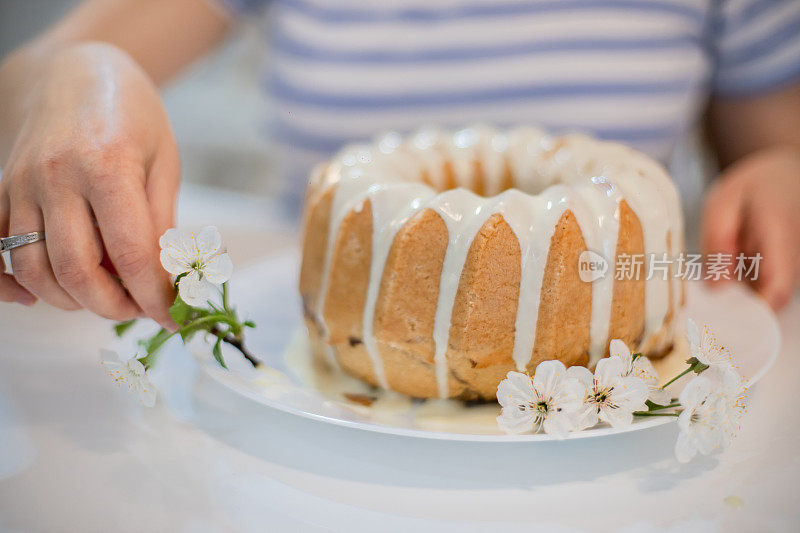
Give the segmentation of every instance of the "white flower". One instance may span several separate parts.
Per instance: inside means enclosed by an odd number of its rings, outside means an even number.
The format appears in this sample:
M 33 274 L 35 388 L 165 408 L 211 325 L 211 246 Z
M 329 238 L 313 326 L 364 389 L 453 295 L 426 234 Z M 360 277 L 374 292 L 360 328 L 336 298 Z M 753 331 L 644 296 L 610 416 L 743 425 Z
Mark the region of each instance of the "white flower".
M 613 339 L 610 343 L 609 349 L 611 357 L 617 357 L 623 362 L 623 376 L 633 376 L 641 379 L 648 385 L 648 399 L 653 402 L 659 405 L 668 405 L 671 400 L 671 394 L 659 386 L 659 378 L 657 372 L 648 358 L 643 356 L 639 356 L 634 360 L 632 355 L 627 345 L 621 339 Z
M 105 368 L 108 374 L 117 382 L 119 386 L 126 386 L 130 391 L 134 391 L 137 395 L 140 402 L 145 406 L 150 407 L 154 406 L 156 398 L 156 389 L 150 381 L 147 375 L 143 364 L 134 357 L 124 362 L 120 360 L 119 356 L 116 352 L 109 350 L 101 349 L 101 363 Z
M 732 367 L 716 366 L 710 368 L 690 381 L 680 394 L 680 402 L 683 410 L 677 419 L 680 431 L 675 450 L 677 459 L 681 462 L 687 462 L 699 452 L 706 455 L 728 446 L 739 428 L 739 422 L 745 410 L 745 390 L 740 376 Z
M 172 228 L 166 231 L 159 241 L 161 248 L 160 260 L 166 271 L 175 276 L 185 274 L 178 282 L 179 293 L 182 300 L 192 306 L 202 306 L 213 296 L 215 289 L 230 278 L 233 268 L 231 260 L 222 248 L 221 237 L 216 227 L 209 226 L 204 228 L 197 234 Z
M 498 426 L 508 433 L 520 433 L 532 430 L 536 432 L 542 430 L 561 439 L 574 429 L 574 416 L 580 408 L 585 394 L 583 385 L 576 380 L 567 377 L 567 370 L 563 363 L 554 360 L 541 362 L 537 367 L 533 378 L 518 372 L 508 372 L 507 378 L 498 385 L 497 397 L 502 409 L 501 413 L 497 418 Z
M 581 417 L 578 423 L 578 428 L 582 429 L 594 426 L 600 421 L 609 423 L 615 428 L 625 428 L 631 424 L 634 411 L 646 409 L 645 401 L 648 397 L 648 386 L 641 378 L 624 374 L 625 369 L 621 358 L 617 357 L 603 358 L 597 364 L 594 376 L 587 368 L 574 366 L 568 370 L 568 376 L 578 378 L 586 387 L 585 403 Z
M 747 389 L 737 371 L 732 367 L 717 366 L 707 369 L 702 375 L 711 381 L 715 399 L 718 403 L 716 412 L 722 433 L 722 447 L 728 446 L 738 431 L 740 421 L 746 409 Z
M 733 366 L 732 358 L 730 353 L 727 349 L 720 345 L 716 337 L 706 325 L 703 328 L 702 334 L 693 320 L 687 318 L 687 336 L 690 346 L 690 355 L 698 360 L 703 364 L 712 367 L 716 366 L 731 367 Z

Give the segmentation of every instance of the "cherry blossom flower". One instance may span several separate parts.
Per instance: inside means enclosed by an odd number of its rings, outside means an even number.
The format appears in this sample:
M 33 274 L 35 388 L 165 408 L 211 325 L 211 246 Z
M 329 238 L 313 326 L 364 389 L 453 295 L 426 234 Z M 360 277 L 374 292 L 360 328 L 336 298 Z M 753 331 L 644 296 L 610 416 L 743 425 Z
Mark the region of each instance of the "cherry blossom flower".
M 719 418 L 715 415 L 716 403 L 712 395 L 712 381 L 704 376 L 696 376 L 684 388 L 679 397 L 683 410 L 678 418 L 678 424 L 680 431 L 675 447 L 675 455 L 680 462 L 685 463 L 692 459 L 697 453 L 709 454 L 721 444 L 721 431 L 717 422 Z
M 645 403 L 648 397 L 649 387 L 641 378 L 631 375 L 625 375 L 626 369 L 621 358 L 617 357 L 610 357 L 599 360 L 593 375 L 586 367 L 571 366 L 567 373 L 569 377 L 573 377 L 581 381 L 585 387 L 585 405 L 576 426 L 580 429 L 591 427 L 595 425 L 600 421 L 609 423 L 615 428 L 626 428 L 632 423 L 634 411 L 646 409 Z
M 150 381 L 146 373 L 144 365 L 135 357 L 123 362 L 120 359 L 117 353 L 111 350 L 101 349 L 101 363 L 104 367 L 109 375 L 116 381 L 118 385 L 127 387 L 129 391 L 135 392 L 141 404 L 147 407 L 154 406 L 156 398 L 156 389 Z
M 216 227 L 210 226 L 204 228 L 197 234 L 172 228 L 166 231 L 159 241 L 161 248 L 160 260 L 166 271 L 175 276 L 183 275 L 178 282 L 178 289 L 181 299 L 188 304 L 195 307 L 203 306 L 214 294 L 215 290 L 231 277 L 233 266 L 228 254 L 223 250 L 221 237 Z
M 681 462 L 687 462 L 699 452 L 706 455 L 729 446 L 739 427 L 740 420 L 746 408 L 746 390 L 738 373 L 732 367 L 716 366 L 710 368 L 690 381 L 681 393 L 679 397 L 683 410 L 677 419 L 680 431 L 675 450 L 677 459 Z
M 671 400 L 671 394 L 659 386 L 659 378 L 657 372 L 648 358 L 641 355 L 634 360 L 629 348 L 621 339 L 613 339 L 610 343 L 610 356 L 619 358 L 623 364 L 622 376 L 633 376 L 641 379 L 648 385 L 648 399 L 653 402 L 659 405 L 668 405 Z
M 508 433 L 537 432 L 541 430 L 558 438 L 563 438 L 574 429 L 574 418 L 581 406 L 585 393 L 583 385 L 575 379 L 568 378 L 565 364 L 554 360 L 541 362 L 537 367 L 533 378 L 518 372 L 509 372 L 504 380 L 498 385 L 497 398 L 503 409 L 497 419 L 499 427 Z
M 725 347 L 721 346 L 717 338 L 710 330 L 707 325 L 703 327 L 702 334 L 694 321 L 687 318 L 687 336 L 690 346 L 689 350 L 691 356 L 695 358 L 701 363 L 709 367 L 721 366 L 724 367 L 732 367 L 733 363 L 731 354 Z

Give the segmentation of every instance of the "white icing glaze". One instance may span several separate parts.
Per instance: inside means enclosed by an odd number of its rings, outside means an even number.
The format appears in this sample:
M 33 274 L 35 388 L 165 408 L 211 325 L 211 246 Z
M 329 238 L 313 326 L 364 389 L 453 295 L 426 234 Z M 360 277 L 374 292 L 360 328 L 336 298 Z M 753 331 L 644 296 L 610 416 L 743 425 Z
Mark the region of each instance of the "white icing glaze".
M 515 323 L 515 338 L 513 350 L 513 359 L 518 370 L 524 371 L 532 356 L 535 341 L 543 276 L 551 241 L 556 225 L 567 207 L 569 201 L 570 191 L 566 186 L 554 186 L 535 196 L 525 194 L 513 189 L 504 193 L 508 198 L 502 215 L 519 240 L 521 256 L 521 269 L 518 305 Z
M 453 189 L 439 194 L 426 206 L 436 211 L 445 222 L 448 232 L 448 244 L 443 263 L 439 286 L 437 306 L 433 329 L 433 336 L 435 345 L 434 362 L 439 397 L 447 397 L 448 393 L 446 352 L 448 345 L 453 306 L 462 272 L 470 246 L 475 236 L 492 211 L 484 199 L 465 189 Z
M 575 189 L 589 209 L 592 218 L 584 223 L 579 219 L 579 224 L 583 228 L 590 226 L 594 231 L 591 239 L 586 241 L 588 249 L 600 254 L 607 259 L 609 265 L 607 274 L 592 282 L 592 291 L 590 329 L 589 367 L 593 366 L 604 356 L 607 346 L 612 307 L 617 242 L 619 230 L 619 201 L 621 200 L 617 186 L 601 176 L 594 176 L 590 182 L 577 185 Z M 588 232 L 583 230 L 585 240 Z M 583 215 L 583 210 L 574 213 Z
M 387 133 L 370 145 L 354 145 L 343 150 L 319 180 L 322 187 L 335 186 L 320 294 L 314 310 L 327 337 L 324 315 L 332 258 L 340 225 L 350 211 L 359 211 L 368 198 L 372 205 L 373 226 L 370 274 L 363 317 L 363 339 L 379 384 L 388 389 L 381 356 L 372 330 L 384 267 L 397 230 L 414 214 L 429 207 L 439 214 L 448 228 L 448 241 L 439 286 L 433 336 L 435 348 L 434 363 L 439 396 L 449 396 L 447 354 L 454 302 L 469 249 L 477 233 L 491 216 L 499 212 L 517 236 L 520 245 L 521 272 L 513 354 L 514 365 L 523 371 L 530 361 L 535 343 L 542 284 L 552 235 L 564 211 L 571 210 L 580 227 L 587 248 L 610 260 L 608 274 L 592 283 L 589 367 L 605 354 L 612 308 L 617 239 L 619 231 L 619 203 L 623 198 L 641 221 L 645 253 L 675 253 L 683 247 L 682 221 L 677 193 L 666 173 L 657 163 L 625 146 L 599 141 L 578 133 L 554 139 L 538 129 L 525 127 L 502 133 L 485 126 L 473 126 L 451 134 L 428 127 L 405 140 L 398 133 Z M 680 281 L 655 278 L 645 282 L 645 343 L 660 330 L 669 307 L 670 294 L 678 302 Z M 437 193 L 446 187 L 445 167 L 449 162 L 457 188 Z M 514 188 L 500 193 L 507 170 L 511 171 Z M 470 192 L 478 183 L 481 179 L 486 197 Z M 420 183 L 424 174 L 433 187 Z M 667 233 L 672 234 L 671 246 L 667 247 Z

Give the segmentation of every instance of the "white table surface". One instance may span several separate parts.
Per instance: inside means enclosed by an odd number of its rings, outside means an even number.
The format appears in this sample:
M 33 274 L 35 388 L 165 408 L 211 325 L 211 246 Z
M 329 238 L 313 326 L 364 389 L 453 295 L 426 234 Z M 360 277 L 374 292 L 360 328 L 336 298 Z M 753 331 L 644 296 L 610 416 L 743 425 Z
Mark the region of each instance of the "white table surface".
M 796 531 L 800 526 L 800 410 L 795 399 L 800 381 L 800 297 L 779 316 L 784 341 L 776 365 L 756 387 L 739 437 L 727 452 L 680 465 L 673 458 L 676 425 L 605 438 L 546 443 L 508 444 L 439 442 L 376 434 L 323 424 L 281 413 L 237 396 L 198 371 L 193 361 L 176 346 L 164 353 L 160 383 L 169 385 L 154 409 L 142 408 L 113 384 L 99 364 L 98 348 L 111 344 L 110 324 L 85 312 L 63 313 L 39 304 L 30 309 L 0 303 L 0 529 L 12 531 L 215 531 L 532 531 L 614 530 L 637 531 Z M 272 217 L 267 204 L 233 195 L 215 196 L 196 188 L 183 192 L 181 222 L 184 226 L 219 225 L 237 265 L 292 244 L 295 236 Z

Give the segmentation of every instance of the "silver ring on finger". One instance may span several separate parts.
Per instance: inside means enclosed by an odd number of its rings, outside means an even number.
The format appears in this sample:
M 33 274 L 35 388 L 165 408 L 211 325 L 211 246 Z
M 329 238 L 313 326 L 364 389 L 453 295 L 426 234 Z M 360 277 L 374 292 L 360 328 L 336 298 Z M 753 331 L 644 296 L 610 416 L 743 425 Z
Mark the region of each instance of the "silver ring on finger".
M 5 237 L 0 237 L 0 252 L 7 251 L 29 244 L 44 240 L 44 231 L 38 231 L 36 232 L 31 232 L 23 234 Z

